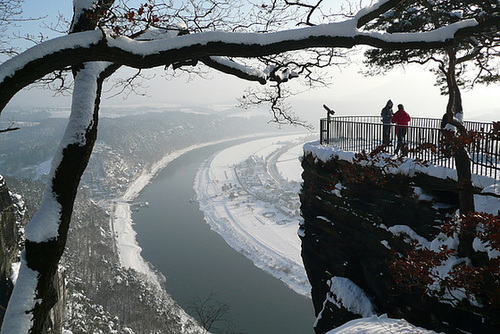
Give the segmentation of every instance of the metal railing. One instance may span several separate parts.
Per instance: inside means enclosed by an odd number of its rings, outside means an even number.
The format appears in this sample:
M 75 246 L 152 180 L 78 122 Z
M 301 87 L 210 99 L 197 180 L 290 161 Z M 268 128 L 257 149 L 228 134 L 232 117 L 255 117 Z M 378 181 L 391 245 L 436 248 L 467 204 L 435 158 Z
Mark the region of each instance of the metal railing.
M 340 116 L 320 119 L 320 143 L 334 145 L 345 151 L 359 152 L 363 151 L 370 152 L 382 145 L 383 127 L 380 117 L 374 116 Z M 455 160 L 442 152 L 428 149 L 424 150 L 414 150 L 422 144 L 433 144 L 437 147 L 444 137 L 440 127 L 441 119 L 436 119 L 412 117 L 405 139 L 405 143 L 408 151 L 407 156 L 410 158 L 428 162 L 438 166 L 455 168 Z M 468 130 L 472 130 L 482 134 L 474 142 L 470 143 L 468 149 L 472 164 L 472 173 L 491 177 L 496 179 L 500 177 L 500 138 L 492 136 L 493 128 L 493 123 L 486 123 L 465 121 L 464 125 Z M 390 134 L 391 144 L 383 148 L 389 154 L 393 154 L 396 144 L 395 125 L 391 125 Z

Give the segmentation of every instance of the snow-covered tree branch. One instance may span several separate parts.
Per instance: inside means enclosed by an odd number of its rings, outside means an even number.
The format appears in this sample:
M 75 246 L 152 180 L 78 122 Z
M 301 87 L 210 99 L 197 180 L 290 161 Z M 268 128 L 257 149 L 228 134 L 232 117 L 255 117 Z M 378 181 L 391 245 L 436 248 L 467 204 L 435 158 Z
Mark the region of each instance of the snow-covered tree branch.
M 178 36 L 162 40 L 140 41 L 124 36 L 114 36 L 111 31 L 95 30 L 72 34 L 42 43 L 7 61 L 0 66 L 0 89 L 3 93 L 0 99 L 0 108 L 4 107 L 19 90 L 43 76 L 56 70 L 87 61 L 106 61 L 135 68 L 150 68 L 160 66 L 169 66 L 190 59 L 202 59 L 209 56 L 244 57 L 256 57 L 315 47 L 332 47 L 349 48 L 359 45 L 367 45 L 379 48 L 400 49 L 425 48 L 429 49 L 443 46 L 451 43 L 457 34 L 461 34 L 478 24 L 474 19 L 452 24 L 446 27 L 423 33 L 382 34 L 378 32 L 362 32 L 357 29 L 357 19 L 342 22 L 265 34 L 261 33 L 242 33 L 208 32 Z

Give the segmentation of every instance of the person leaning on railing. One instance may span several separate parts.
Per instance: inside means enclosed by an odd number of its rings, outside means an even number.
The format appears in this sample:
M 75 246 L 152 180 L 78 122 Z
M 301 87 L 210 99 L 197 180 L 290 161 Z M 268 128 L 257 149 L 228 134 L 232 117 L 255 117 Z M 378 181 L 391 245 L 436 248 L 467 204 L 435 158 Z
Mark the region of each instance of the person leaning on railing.
M 408 125 L 411 119 L 409 114 L 404 110 L 404 106 L 401 104 L 398 105 L 398 110 L 392 118 L 392 123 L 396 123 L 396 127 L 397 145 L 394 153 L 397 155 L 403 144 L 404 138 L 406 136 Z

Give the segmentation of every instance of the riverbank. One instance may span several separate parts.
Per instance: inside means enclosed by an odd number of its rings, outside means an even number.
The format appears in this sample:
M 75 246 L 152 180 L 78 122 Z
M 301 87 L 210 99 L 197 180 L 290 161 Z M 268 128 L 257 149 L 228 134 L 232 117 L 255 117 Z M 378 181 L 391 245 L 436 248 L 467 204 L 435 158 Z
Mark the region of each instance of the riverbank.
M 255 140 L 231 147 L 218 153 L 205 161 L 200 167 L 195 180 L 194 188 L 206 221 L 230 246 L 250 259 L 256 266 L 280 280 L 297 293 L 309 297 L 311 288 L 301 258 L 301 244 L 297 233 L 301 219 L 299 212 L 300 202 L 298 195 L 301 182 L 301 169 L 299 159 L 302 155 L 302 146 L 310 135 L 291 135 Z

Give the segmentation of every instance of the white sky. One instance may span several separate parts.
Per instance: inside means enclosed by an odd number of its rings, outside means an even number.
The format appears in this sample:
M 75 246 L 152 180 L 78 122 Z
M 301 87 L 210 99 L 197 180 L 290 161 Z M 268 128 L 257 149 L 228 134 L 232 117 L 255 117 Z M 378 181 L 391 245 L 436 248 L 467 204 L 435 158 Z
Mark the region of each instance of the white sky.
M 444 112 L 447 100 L 439 94 L 439 89 L 434 86 L 434 78 L 428 69 L 415 67 L 405 71 L 396 70 L 386 76 L 366 77 L 358 73 L 360 65 L 353 65 L 349 68 L 341 71 L 335 67 L 331 69 L 334 76 L 333 84 L 328 88 L 303 93 L 289 100 L 294 112 L 299 116 L 316 124 L 319 117 L 324 117 L 323 102 L 337 111 L 337 115 L 361 114 L 368 115 L 379 115 L 381 109 L 389 98 L 396 104 L 403 103 L 410 114 L 414 116 L 440 117 Z M 145 82 L 147 96 L 130 95 L 126 100 L 123 96 L 109 98 L 110 94 L 104 94 L 103 109 L 107 106 L 152 106 L 156 107 L 178 105 L 186 106 L 199 105 L 206 106 L 221 105 L 236 106 L 238 97 L 242 96 L 246 87 L 259 85 L 214 72 L 211 79 L 194 78 L 191 82 L 184 77 L 169 81 L 165 79 L 161 69 L 147 71 L 155 75 L 154 79 Z M 34 0 L 25 0 L 24 17 L 45 17 L 39 21 L 21 24 L 17 31 L 28 32 L 35 35 L 42 30 L 47 36 L 51 32 L 43 28 L 43 24 L 54 22 L 60 12 L 70 21 L 72 10 L 72 1 L 48 0 L 44 1 Z M 463 92 L 465 119 L 500 120 L 500 107 L 498 101 L 500 85 L 488 87 L 477 87 L 471 92 Z M 61 107 L 70 109 L 70 97 L 53 96 L 53 92 L 36 89 L 19 92 L 9 104 L 9 107 Z M 126 70 L 114 75 L 111 79 L 125 76 Z M 340 2 L 344 0 L 334 0 Z

